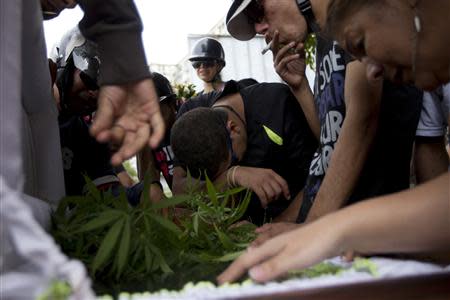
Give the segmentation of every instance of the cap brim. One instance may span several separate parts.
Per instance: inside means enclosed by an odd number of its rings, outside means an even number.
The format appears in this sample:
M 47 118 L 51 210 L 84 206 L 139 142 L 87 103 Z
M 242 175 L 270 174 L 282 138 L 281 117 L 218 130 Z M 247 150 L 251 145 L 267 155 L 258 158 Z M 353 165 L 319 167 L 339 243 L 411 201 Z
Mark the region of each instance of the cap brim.
M 226 20 L 226 25 L 227 29 L 231 36 L 237 39 L 242 41 L 246 41 L 252 39 L 256 34 L 256 30 L 255 32 L 254 25 L 248 19 L 248 18 L 243 12 L 247 6 L 254 0 L 245 0 L 241 1 L 237 0 L 233 2 L 233 3 L 228 12 Z

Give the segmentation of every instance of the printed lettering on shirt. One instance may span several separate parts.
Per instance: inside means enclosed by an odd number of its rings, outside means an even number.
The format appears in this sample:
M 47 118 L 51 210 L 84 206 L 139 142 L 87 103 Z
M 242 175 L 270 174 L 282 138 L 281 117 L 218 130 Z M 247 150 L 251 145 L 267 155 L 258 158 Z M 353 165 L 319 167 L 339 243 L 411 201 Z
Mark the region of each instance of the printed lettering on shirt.
M 173 171 L 174 167 L 173 164 L 174 154 L 171 145 L 167 145 L 169 146 L 163 147 L 164 154 L 165 152 L 167 159 L 167 160 L 169 163 L 168 170 L 170 175 L 173 176 Z
M 170 145 L 166 146 L 164 146 L 156 151 L 155 152 L 155 157 L 159 169 L 162 173 L 165 178 L 168 178 L 169 176 L 173 176 L 173 171 L 174 167 L 173 164 L 173 160 L 174 156 L 173 151 Z
M 319 86 L 321 92 L 330 81 L 333 73 L 341 71 L 345 69 L 345 63 L 344 59 L 341 54 L 337 53 L 336 50 L 337 42 L 333 42 L 333 46 L 327 55 L 324 56 L 322 61 L 319 66 L 319 73 L 318 71 L 320 85 Z
M 311 164 L 309 174 L 315 176 L 321 176 L 325 174 L 327 170 L 331 156 L 334 150 L 334 146 L 337 140 L 341 130 L 345 114 L 344 95 L 344 89 L 345 79 L 344 75 L 341 71 L 345 70 L 345 62 L 341 54 L 336 51 L 336 43 L 334 43 L 332 48 L 324 58 L 320 65 L 318 81 L 316 83 L 316 105 L 318 109 L 319 118 L 321 126 L 320 141 L 321 147 L 314 157 Z

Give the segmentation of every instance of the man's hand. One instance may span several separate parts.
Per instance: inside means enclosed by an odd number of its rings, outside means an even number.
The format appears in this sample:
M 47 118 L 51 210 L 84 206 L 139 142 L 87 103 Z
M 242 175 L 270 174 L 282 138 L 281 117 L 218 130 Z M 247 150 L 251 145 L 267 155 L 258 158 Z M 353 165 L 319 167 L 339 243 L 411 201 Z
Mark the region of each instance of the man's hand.
M 63 9 L 68 8 L 72 8 L 76 6 L 77 5 L 76 0 L 40 0 L 42 11 L 50 18 L 54 16 L 56 17 Z
M 251 247 L 228 267 L 217 279 L 219 284 L 235 281 L 245 274 L 247 271 L 251 278 L 257 282 L 265 282 L 284 275 L 290 270 L 300 269 L 308 267 L 320 262 L 325 259 L 339 254 L 340 245 L 338 244 L 340 235 L 336 231 L 337 226 L 330 226 L 329 222 L 320 221 L 314 223 L 302 226 L 299 228 L 277 236 L 267 241 L 259 247 Z
M 293 89 L 299 89 L 302 83 L 306 77 L 305 73 L 306 67 L 304 44 L 292 42 L 288 44 L 283 46 L 279 44 L 279 33 L 275 32 L 272 42 L 272 49 L 274 60 L 274 67 L 279 76 Z
M 150 201 L 153 203 L 159 203 L 164 200 L 164 193 L 160 185 L 155 183 L 150 185 Z M 169 212 L 168 208 L 164 208 L 160 211 L 163 216 L 167 218 L 169 214 Z
M 237 185 L 248 188 L 255 192 L 259 198 L 264 209 L 271 201 L 278 199 L 282 194 L 286 199 L 290 199 L 290 194 L 287 182 L 282 177 L 272 170 L 268 169 L 248 167 L 243 167 L 241 166 L 235 170 L 234 180 Z
M 165 126 L 159 108 L 159 101 L 157 96 L 151 79 L 145 79 L 134 83 L 118 86 L 101 86 L 98 102 L 98 107 L 93 124 L 90 129 L 91 134 L 100 142 L 109 142 L 118 146 L 119 148 L 116 153 L 112 156 L 111 161 L 113 165 L 118 165 L 138 152 L 148 142 L 152 148 L 157 147 L 164 134 Z
M 269 223 L 265 224 L 262 226 L 257 228 L 255 231 L 258 235 L 256 239 L 251 243 L 251 247 L 256 247 L 261 245 L 268 240 L 276 236 L 289 231 L 299 228 L 300 224 L 288 222 L 281 222 L 277 223 Z

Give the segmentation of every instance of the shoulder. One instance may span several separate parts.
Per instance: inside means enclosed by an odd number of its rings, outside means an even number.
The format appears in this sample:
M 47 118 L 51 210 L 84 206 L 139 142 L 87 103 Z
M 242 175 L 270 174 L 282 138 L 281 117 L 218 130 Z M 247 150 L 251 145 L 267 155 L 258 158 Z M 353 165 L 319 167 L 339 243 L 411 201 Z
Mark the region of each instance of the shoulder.
M 278 97 L 285 95 L 292 95 L 291 91 L 287 85 L 282 83 L 259 83 L 240 90 L 240 92 L 243 97 L 248 96 L 255 96 L 267 98 Z
M 210 107 L 214 102 L 216 94 L 215 92 L 211 92 L 213 93 L 203 94 L 199 95 L 188 100 L 181 106 L 177 113 L 176 119 L 180 118 L 183 114 L 184 114 L 189 111 L 199 107 Z

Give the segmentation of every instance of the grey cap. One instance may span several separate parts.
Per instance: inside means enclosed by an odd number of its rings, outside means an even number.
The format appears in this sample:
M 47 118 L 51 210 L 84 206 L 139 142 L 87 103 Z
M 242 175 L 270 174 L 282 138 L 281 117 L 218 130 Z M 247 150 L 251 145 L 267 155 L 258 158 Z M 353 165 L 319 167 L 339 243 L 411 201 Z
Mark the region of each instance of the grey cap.
M 237 39 L 242 41 L 246 41 L 252 39 L 256 34 L 255 30 L 254 25 L 248 18 L 245 14 L 244 11 L 253 0 L 234 0 L 227 14 L 226 19 L 226 25 L 227 29 L 231 36 Z

